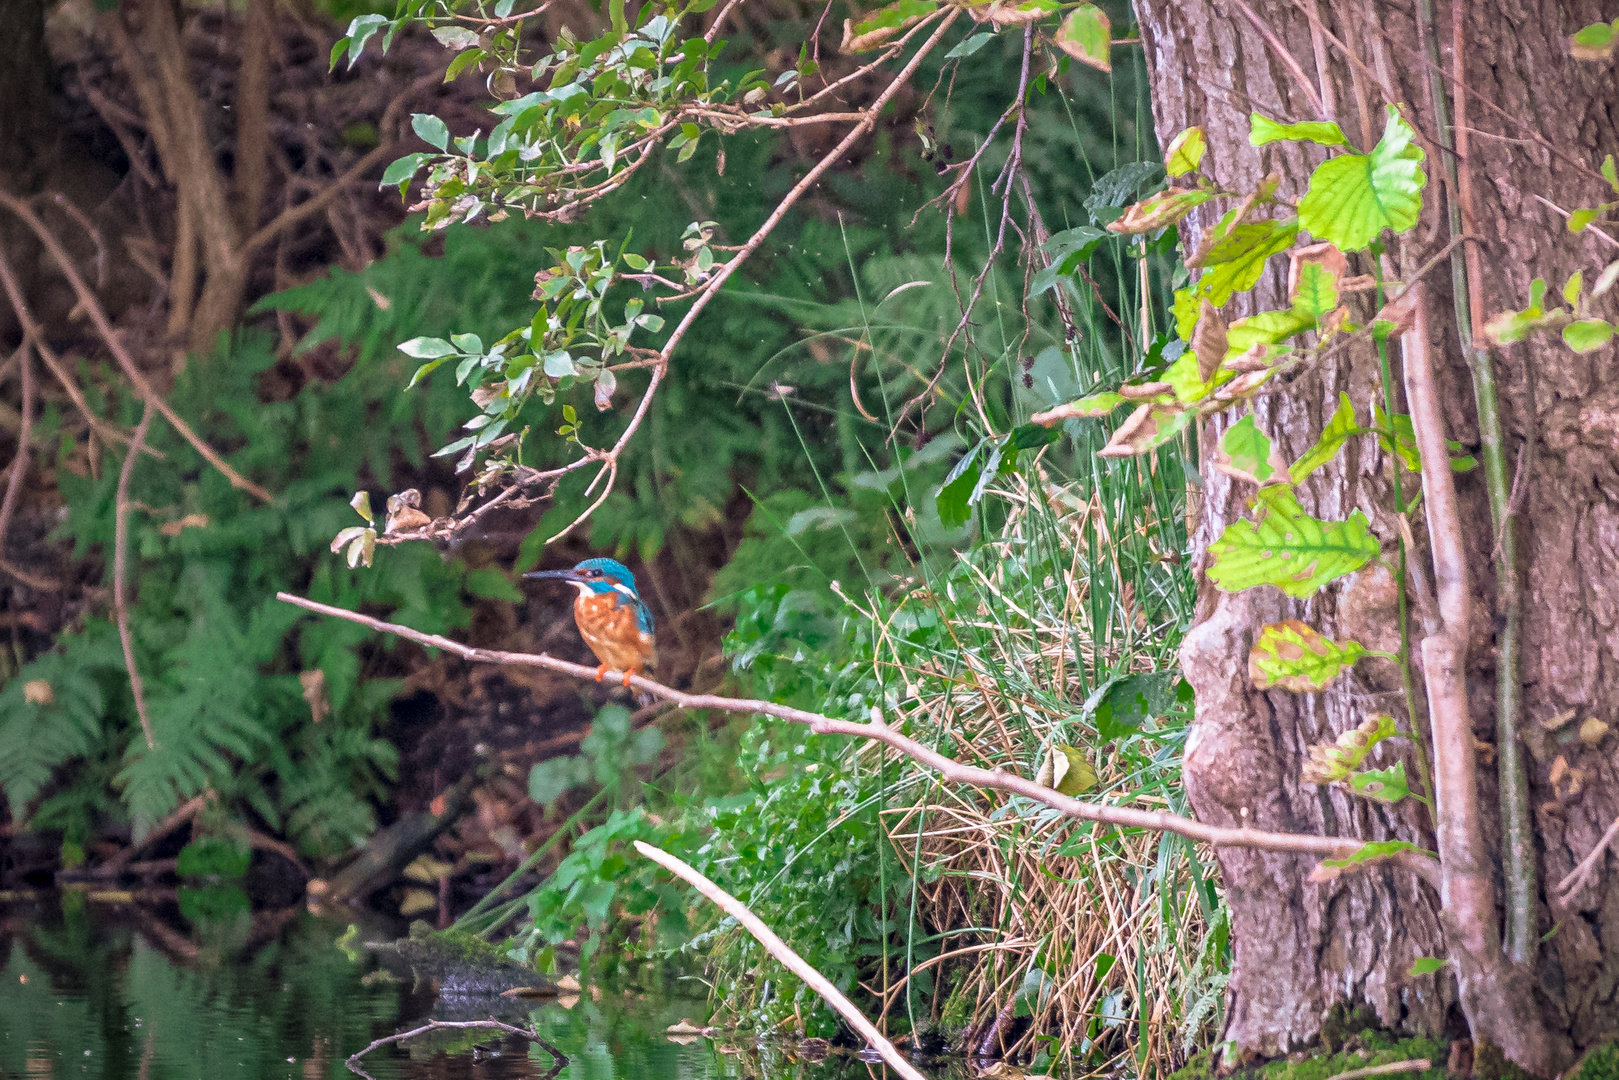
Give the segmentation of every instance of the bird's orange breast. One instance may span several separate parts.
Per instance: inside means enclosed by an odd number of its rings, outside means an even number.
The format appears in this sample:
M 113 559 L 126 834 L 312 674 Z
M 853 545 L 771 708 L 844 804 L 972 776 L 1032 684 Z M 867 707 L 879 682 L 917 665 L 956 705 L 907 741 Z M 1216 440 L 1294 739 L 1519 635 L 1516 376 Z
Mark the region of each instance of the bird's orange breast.
M 639 628 L 634 607 L 619 604 L 616 592 L 578 596 L 575 601 L 574 614 L 582 637 L 600 662 L 620 671 L 640 671 L 650 665 L 654 647 L 653 638 Z

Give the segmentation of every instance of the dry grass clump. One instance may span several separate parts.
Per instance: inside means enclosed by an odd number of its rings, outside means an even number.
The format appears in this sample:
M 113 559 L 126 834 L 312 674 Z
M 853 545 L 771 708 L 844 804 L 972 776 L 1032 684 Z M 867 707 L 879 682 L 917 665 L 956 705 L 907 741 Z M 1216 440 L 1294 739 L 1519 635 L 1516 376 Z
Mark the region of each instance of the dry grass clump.
M 907 941 L 934 945 L 866 987 L 881 1003 L 883 1017 L 940 1022 L 968 1050 L 1022 1061 L 1038 1072 L 1051 1063 L 1082 1071 L 1116 1068 L 1128 1054 L 1140 1075 L 1165 1073 L 1205 1040 L 1224 996 L 1225 917 L 1208 855 L 1178 837 L 1123 832 L 1085 824 L 1005 794 L 948 787 L 902 766 L 879 815 L 894 856 L 916 881 Z M 881 675 L 899 720 L 958 759 L 1036 777 L 1049 755 L 1066 753 L 1070 781 L 1093 770 L 1084 797 L 1186 813 L 1178 763 L 1189 707 L 1181 703 L 1126 724 L 1110 694 L 1122 675 L 1162 673 L 1156 684 L 1174 687 L 1174 650 L 1189 612 L 1190 590 L 1174 561 L 1182 522 L 1149 499 L 1153 477 L 1144 476 L 1079 494 L 1075 487 L 1017 485 L 1001 493 L 1013 510 L 999 538 L 977 548 L 926 588 L 873 600 L 862 612 L 871 621 Z M 904 631 L 929 609 L 944 621 L 948 646 L 915 646 Z M 853 768 L 874 770 L 880 747 L 851 749 Z M 919 994 L 910 982 L 932 970 L 930 993 Z

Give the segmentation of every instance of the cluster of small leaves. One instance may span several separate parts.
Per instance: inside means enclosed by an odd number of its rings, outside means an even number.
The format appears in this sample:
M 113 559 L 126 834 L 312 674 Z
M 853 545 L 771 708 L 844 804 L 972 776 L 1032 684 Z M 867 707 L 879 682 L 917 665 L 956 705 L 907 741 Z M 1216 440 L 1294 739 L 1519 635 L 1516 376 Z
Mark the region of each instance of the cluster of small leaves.
M 456 361 L 456 382 L 470 387 L 472 400 L 482 411 L 462 426 L 469 433 L 437 450 L 434 457 L 463 453 L 456 470 L 470 470 L 478 453 L 496 445 L 514 424 L 524 405 L 534 396 L 551 405 L 558 392 L 578 383 L 591 384 L 597 409 L 609 410 L 618 381 L 612 365 L 626 354 L 636 330 L 655 333 L 663 328 L 663 317 L 644 311 L 645 302 L 637 297 L 626 301 L 615 320 L 606 305 L 608 291 L 624 276 L 621 265 L 643 274 L 656 269 L 647 259 L 626 250 L 628 241 L 613 255 L 603 241 L 551 253 L 558 262 L 536 275 L 534 298 L 541 303 L 530 322 L 486 347 L 477 334 L 453 334 L 450 338 L 416 337 L 398 346 L 406 355 L 424 361 L 411 380 L 411 387 L 448 362 Z M 691 266 L 695 267 L 704 253 L 713 258 L 705 238 L 713 223 L 694 224 L 687 234 L 703 238 Z M 577 433 L 577 416 L 567 418 L 569 437 Z M 508 437 L 500 446 L 518 442 Z
M 446 73 L 450 79 L 474 64 L 492 64 L 503 78 L 492 80 L 491 89 L 504 99 L 492 109 L 501 118 L 491 131 L 454 136 L 442 118 L 426 113 L 412 115 L 413 131 L 438 152 L 409 154 L 389 165 L 381 184 L 405 190 L 426 167 L 423 229 L 437 229 L 484 214 L 498 220 L 513 208 L 527 214 L 566 218 L 590 201 L 615 189 L 676 128 L 681 132 L 671 144 L 685 160 L 695 152 L 700 131 L 697 120 L 722 107 L 760 102 L 769 89 L 761 71 L 711 84 L 709 68 L 724 43 L 678 36 L 681 19 L 711 7 L 715 0 L 643 7 L 633 27 L 626 21 L 623 1 L 611 4 L 612 29 L 591 41 L 579 41 L 565 26 L 551 51 L 531 65 L 521 65 L 516 31 L 497 31 L 489 43 L 461 26 L 435 27 L 435 34 L 451 48 L 464 47 Z M 415 0 L 403 0 L 401 16 L 379 22 L 380 16 L 359 16 L 335 49 L 333 63 L 346 50 L 352 64 L 373 34 L 386 24 L 385 45 L 400 25 L 411 20 L 432 23 L 443 16 Z M 517 76 L 543 88 L 516 95 Z M 743 119 L 731 109 L 722 117 L 735 125 Z
M 1534 330 L 1557 330 L 1568 347 L 1578 353 L 1588 353 L 1607 345 L 1616 333 L 1616 326 L 1607 320 L 1590 314 L 1589 305 L 1612 289 L 1619 280 L 1619 259 L 1605 268 L 1589 290 L 1585 289 L 1583 272 L 1577 270 L 1565 283 L 1561 296 L 1567 306 L 1546 307 L 1546 281 L 1538 277 L 1531 283 L 1529 301 L 1525 309 L 1500 313 L 1489 320 L 1485 328 L 1486 335 L 1498 345 L 1521 340 Z

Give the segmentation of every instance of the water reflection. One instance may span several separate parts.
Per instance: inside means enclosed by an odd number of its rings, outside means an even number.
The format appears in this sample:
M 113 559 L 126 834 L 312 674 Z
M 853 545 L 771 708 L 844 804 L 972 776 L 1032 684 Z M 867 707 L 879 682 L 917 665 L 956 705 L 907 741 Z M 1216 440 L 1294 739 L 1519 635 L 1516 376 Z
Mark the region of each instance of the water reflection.
M 344 1061 L 372 1041 L 432 1019 L 470 1019 L 471 1002 L 439 1002 L 430 988 L 395 981 L 371 959 L 353 959 L 335 944 L 345 927 L 293 909 L 279 914 L 165 909 L 127 903 L 127 896 L 63 893 L 0 905 L 0 1078 L 276 1078 L 276 1080 L 353 1079 Z M 570 1058 L 557 1080 L 882 1080 L 883 1069 L 837 1055 L 820 1065 L 745 1041 L 677 1044 L 664 1034 L 670 1024 L 707 1016 L 702 1000 L 629 996 L 573 999 L 571 1007 L 498 998 L 481 1011 L 538 1031 Z M 553 1070 L 546 1050 L 518 1037 L 452 1030 L 377 1048 L 360 1063 L 373 1080 L 542 1079 Z

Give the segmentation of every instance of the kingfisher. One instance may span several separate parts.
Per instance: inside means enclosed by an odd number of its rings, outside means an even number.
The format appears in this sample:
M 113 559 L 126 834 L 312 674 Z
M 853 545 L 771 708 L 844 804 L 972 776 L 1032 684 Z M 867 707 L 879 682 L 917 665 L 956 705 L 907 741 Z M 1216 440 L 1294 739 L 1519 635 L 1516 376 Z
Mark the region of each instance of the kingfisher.
M 574 605 L 574 617 L 580 634 L 600 663 L 595 676 L 601 682 L 609 670 L 622 671 L 624 687 L 629 687 L 631 676 L 641 674 L 654 665 L 654 625 L 651 610 L 638 594 L 632 572 L 622 564 L 610 558 L 590 558 L 569 569 L 528 573 L 523 577 L 564 580 L 579 590 Z

